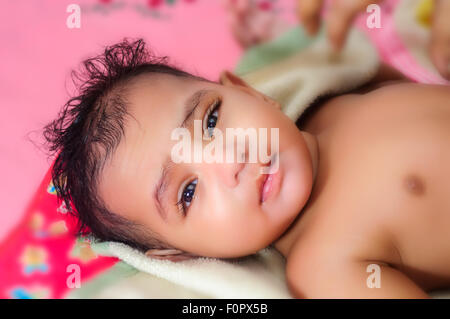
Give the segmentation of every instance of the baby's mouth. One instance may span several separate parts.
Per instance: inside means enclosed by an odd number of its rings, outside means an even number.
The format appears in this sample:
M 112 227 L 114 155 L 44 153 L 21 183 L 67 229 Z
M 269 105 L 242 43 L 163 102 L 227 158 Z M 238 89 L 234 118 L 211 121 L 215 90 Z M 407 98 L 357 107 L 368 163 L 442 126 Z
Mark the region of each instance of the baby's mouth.
M 266 174 L 260 174 L 262 175 L 258 178 L 258 182 L 259 188 L 258 188 L 260 196 L 260 204 L 264 202 L 268 197 L 272 188 L 272 184 L 273 178 L 276 173 L 276 171 L 274 171 L 272 166 L 276 163 L 276 160 L 278 160 L 278 154 L 274 154 L 271 158 L 271 159 L 268 163 L 264 165 L 267 172 Z

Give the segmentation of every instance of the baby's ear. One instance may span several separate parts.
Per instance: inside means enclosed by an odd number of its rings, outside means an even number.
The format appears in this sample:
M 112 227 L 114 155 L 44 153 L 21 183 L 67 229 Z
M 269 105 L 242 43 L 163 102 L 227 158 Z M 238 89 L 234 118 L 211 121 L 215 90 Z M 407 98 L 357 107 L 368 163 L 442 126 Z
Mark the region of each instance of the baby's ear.
M 220 73 L 219 81 L 222 85 L 227 86 L 231 86 L 242 90 L 256 97 L 260 98 L 276 107 L 276 108 L 281 109 L 281 104 L 271 98 L 260 92 L 256 90 L 238 76 L 226 70 L 225 70 Z
M 163 260 L 169 260 L 174 262 L 191 259 L 196 256 L 177 249 L 150 249 L 144 254 L 148 257 Z
M 238 76 L 232 73 L 227 70 L 223 70 L 225 71 L 222 71 L 219 78 L 219 82 L 223 85 L 237 85 L 245 87 L 249 87 L 249 85 L 243 80 Z

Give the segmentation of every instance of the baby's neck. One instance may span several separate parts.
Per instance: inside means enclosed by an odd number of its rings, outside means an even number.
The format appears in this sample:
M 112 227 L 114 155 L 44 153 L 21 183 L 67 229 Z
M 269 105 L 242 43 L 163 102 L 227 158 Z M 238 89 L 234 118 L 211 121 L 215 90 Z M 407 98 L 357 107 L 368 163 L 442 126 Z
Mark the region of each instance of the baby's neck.
M 313 176 L 313 184 L 316 179 L 318 166 L 319 156 L 319 150 L 317 137 L 307 132 L 303 131 L 300 133 L 302 133 L 310 154 L 312 162 Z

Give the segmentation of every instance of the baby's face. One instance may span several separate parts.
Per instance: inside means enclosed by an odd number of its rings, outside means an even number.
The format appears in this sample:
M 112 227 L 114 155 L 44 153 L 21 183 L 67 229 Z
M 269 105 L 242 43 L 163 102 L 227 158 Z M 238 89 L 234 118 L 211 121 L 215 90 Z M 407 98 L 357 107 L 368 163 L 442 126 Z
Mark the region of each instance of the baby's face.
M 270 100 L 264 99 L 261 94 L 241 84 L 232 83 L 218 84 L 167 75 L 142 76 L 132 87 L 127 97 L 131 117 L 126 120 L 125 135 L 110 160 L 106 163 L 99 186 L 100 195 L 112 211 L 143 226 L 147 229 L 157 233 L 168 243 L 178 249 L 198 255 L 223 258 L 244 256 L 255 252 L 267 246 L 283 234 L 299 213 L 310 195 L 312 184 L 312 168 L 311 157 L 302 134 L 291 120 Z M 235 156 L 234 162 L 208 163 L 204 161 L 187 163 L 171 163 L 172 147 L 180 141 L 171 139 L 171 133 L 185 121 L 185 107 L 197 93 L 198 105 L 185 125 L 194 139 L 193 120 L 210 120 L 225 136 L 226 128 L 267 128 L 269 142 L 271 128 L 279 128 L 278 151 L 278 172 L 272 183 L 272 189 L 261 203 L 261 168 L 264 164 L 259 156 L 256 163 L 248 162 L 240 163 Z M 222 105 L 214 112 L 208 113 L 219 99 Z M 270 142 L 264 154 L 271 154 Z M 203 141 L 204 147 L 212 141 Z

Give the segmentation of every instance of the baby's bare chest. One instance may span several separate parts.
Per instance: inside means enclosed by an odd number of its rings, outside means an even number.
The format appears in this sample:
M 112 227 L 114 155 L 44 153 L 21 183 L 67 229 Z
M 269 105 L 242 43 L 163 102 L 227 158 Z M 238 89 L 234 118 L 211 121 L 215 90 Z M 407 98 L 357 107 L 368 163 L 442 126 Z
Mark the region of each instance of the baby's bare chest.
M 399 267 L 424 285 L 434 286 L 433 279 L 426 274 L 434 273 L 441 283 L 443 278 L 450 278 L 450 105 L 448 109 L 415 109 L 408 112 L 396 110 L 365 110 L 353 114 L 328 130 L 324 130 L 319 136 L 320 152 L 319 172 L 312 195 L 315 199 L 309 209 L 314 210 L 316 232 L 328 232 L 332 228 L 333 238 L 342 243 L 336 247 L 344 247 L 345 254 L 351 253 L 364 258 L 383 261 Z

